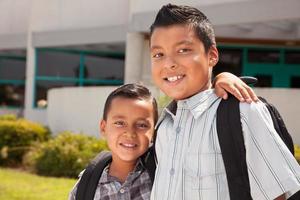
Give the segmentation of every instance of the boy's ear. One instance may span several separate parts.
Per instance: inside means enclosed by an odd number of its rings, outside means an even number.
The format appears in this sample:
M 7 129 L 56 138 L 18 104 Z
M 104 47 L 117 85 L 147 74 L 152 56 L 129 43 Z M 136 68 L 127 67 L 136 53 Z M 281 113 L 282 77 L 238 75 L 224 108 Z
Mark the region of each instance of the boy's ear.
M 106 134 L 106 121 L 102 119 L 99 124 L 100 129 L 102 136 L 104 136 L 105 138 Z
M 209 57 L 209 65 L 210 67 L 214 67 L 218 62 L 219 59 L 219 55 L 217 47 L 214 45 L 209 49 L 208 55 Z

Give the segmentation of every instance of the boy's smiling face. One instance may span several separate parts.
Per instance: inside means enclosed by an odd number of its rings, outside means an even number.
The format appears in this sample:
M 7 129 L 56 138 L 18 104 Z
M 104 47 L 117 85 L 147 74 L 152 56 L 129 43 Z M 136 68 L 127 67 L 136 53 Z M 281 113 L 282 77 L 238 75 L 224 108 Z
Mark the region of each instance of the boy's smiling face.
M 112 152 L 113 160 L 121 164 L 128 163 L 134 164 L 139 157 L 146 152 L 154 132 L 154 118 L 153 105 L 151 101 L 139 99 L 134 99 L 122 97 L 117 97 L 113 99 L 109 108 L 106 120 L 102 120 L 100 124 L 101 133 L 106 137 L 109 147 Z
M 152 76 L 155 83 L 162 91 L 175 100 L 181 100 L 192 96 L 211 87 L 211 76 L 212 68 L 216 63 L 218 59 L 218 52 L 215 46 L 213 46 L 206 52 L 203 44 L 196 35 L 194 29 L 186 25 L 172 25 L 165 27 L 159 27 L 155 28 L 151 36 L 150 41 Z

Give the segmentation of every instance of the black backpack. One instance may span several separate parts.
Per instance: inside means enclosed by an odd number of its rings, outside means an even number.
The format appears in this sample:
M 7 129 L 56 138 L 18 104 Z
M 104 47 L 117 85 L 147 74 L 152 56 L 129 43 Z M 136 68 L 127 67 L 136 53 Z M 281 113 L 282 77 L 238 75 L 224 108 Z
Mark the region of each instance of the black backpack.
M 246 153 L 240 118 L 239 100 L 232 96 L 230 94 L 228 100 L 223 100 L 221 101 L 217 111 L 217 131 L 221 150 L 226 172 L 230 196 L 230 200 L 252 200 L 246 161 Z M 273 105 L 268 103 L 264 98 L 258 97 L 266 106 L 272 118 L 274 126 L 277 132 L 288 148 L 293 155 L 294 151 L 293 141 L 290 135 L 287 130 L 283 120 L 278 111 Z M 288 200 L 300 200 L 300 190 L 295 194 Z
M 88 165 L 83 173 L 77 186 L 76 199 L 77 200 L 93 200 L 98 183 L 102 173 L 105 167 L 112 161 L 112 157 L 111 152 L 105 151 L 103 151 L 97 155 L 95 159 Z M 152 145 L 141 157 L 143 164 L 147 170 L 151 179 L 152 183 L 154 182 L 155 171 L 156 167 L 156 161 L 154 145 Z

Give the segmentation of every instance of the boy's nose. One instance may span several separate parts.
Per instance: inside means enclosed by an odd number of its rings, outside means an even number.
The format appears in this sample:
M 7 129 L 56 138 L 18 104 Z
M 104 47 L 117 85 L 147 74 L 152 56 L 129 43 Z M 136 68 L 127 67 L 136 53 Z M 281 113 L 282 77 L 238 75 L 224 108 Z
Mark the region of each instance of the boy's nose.
M 134 130 L 126 130 L 128 131 L 124 132 L 125 136 L 129 138 L 136 138 L 136 134 Z
M 171 69 L 172 69 L 172 70 L 177 68 L 178 65 L 177 64 L 175 60 L 171 57 L 167 57 L 166 59 L 165 66 L 166 68 Z

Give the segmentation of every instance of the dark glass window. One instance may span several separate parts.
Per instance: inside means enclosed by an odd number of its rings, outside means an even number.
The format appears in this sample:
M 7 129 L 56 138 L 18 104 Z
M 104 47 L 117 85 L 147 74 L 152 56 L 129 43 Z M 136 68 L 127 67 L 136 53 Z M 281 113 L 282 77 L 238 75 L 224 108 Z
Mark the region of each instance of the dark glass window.
M 291 88 L 300 88 L 300 77 L 298 76 L 295 76 L 291 77 Z
M 36 81 L 36 94 L 35 105 L 37 105 L 42 99 L 42 101 L 47 100 L 47 91 L 52 88 L 66 87 L 71 86 L 76 86 L 76 82 L 71 82 L 53 81 Z
M 10 79 L 15 80 L 25 80 L 25 76 L 26 62 L 25 60 L 17 59 L 0 59 L 0 79 L 4 79 L 6 80 Z
M 290 64 L 300 64 L 300 51 L 286 51 L 285 58 L 285 63 Z
M 279 51 L 273 50 L 268 51 L 264 50 L 249 50 L 248 53 L 248 62 L 251 63 L 279 63 L 279 60 L 280 56 Z
M 5 84 L 1 84 L 0 87 L 0 106 L 13 106 L 22 107 L 24 104 L 24 85 L 19 85 Z
M 255 87 L 272 87 L 272 76 L 270 75 L 255 75 L 255 76 L 258 80 L 257 84 L 255 84 Z
M 242 66 L 242 50 L 238 49 L 220 49 L 219 52 L 219 61 L 215 67 L 213 69 L 214 75 L 216 75 L 222 72 L 230 72 L 238 76 L 242 75 L 241 74 Z
M 85 55 L 85 64 L 84 68 L 85 70 L 84 74 L 86 79 L 102 79 L 119 80 L 123 80 L 124 68 L 124 59 L 111 58 L 94 56 L 87 55 L 86 57 Z
M 7 56 L 0 57 L 0 106 L 11 106 L 22 107 L 24 104 L 24 95 L 26 67 L 26 61 L 24 57 L 16 57 L 9 55 Z
M 80 58 L 80 54 L 74 54 L 62 52 L 52 51 L 38 51 L 37 56 L 37 75 L 40 76 L 46 76 L 63 77 L 67 77 L 76 78 L 79 76 Z
M 123 83 L 124 67 L 124 55 L 118 53 L 90 51 L 82 51 L 75 49 L 61 49 L 37 49 L 36 83 L 35 100 L 35 105 L 41 108 L 40 102 L 46 103 L 47 99 L 47 91 L 52 88 L 72 86 L 84 86 L 107 85 L 119 85 Z

